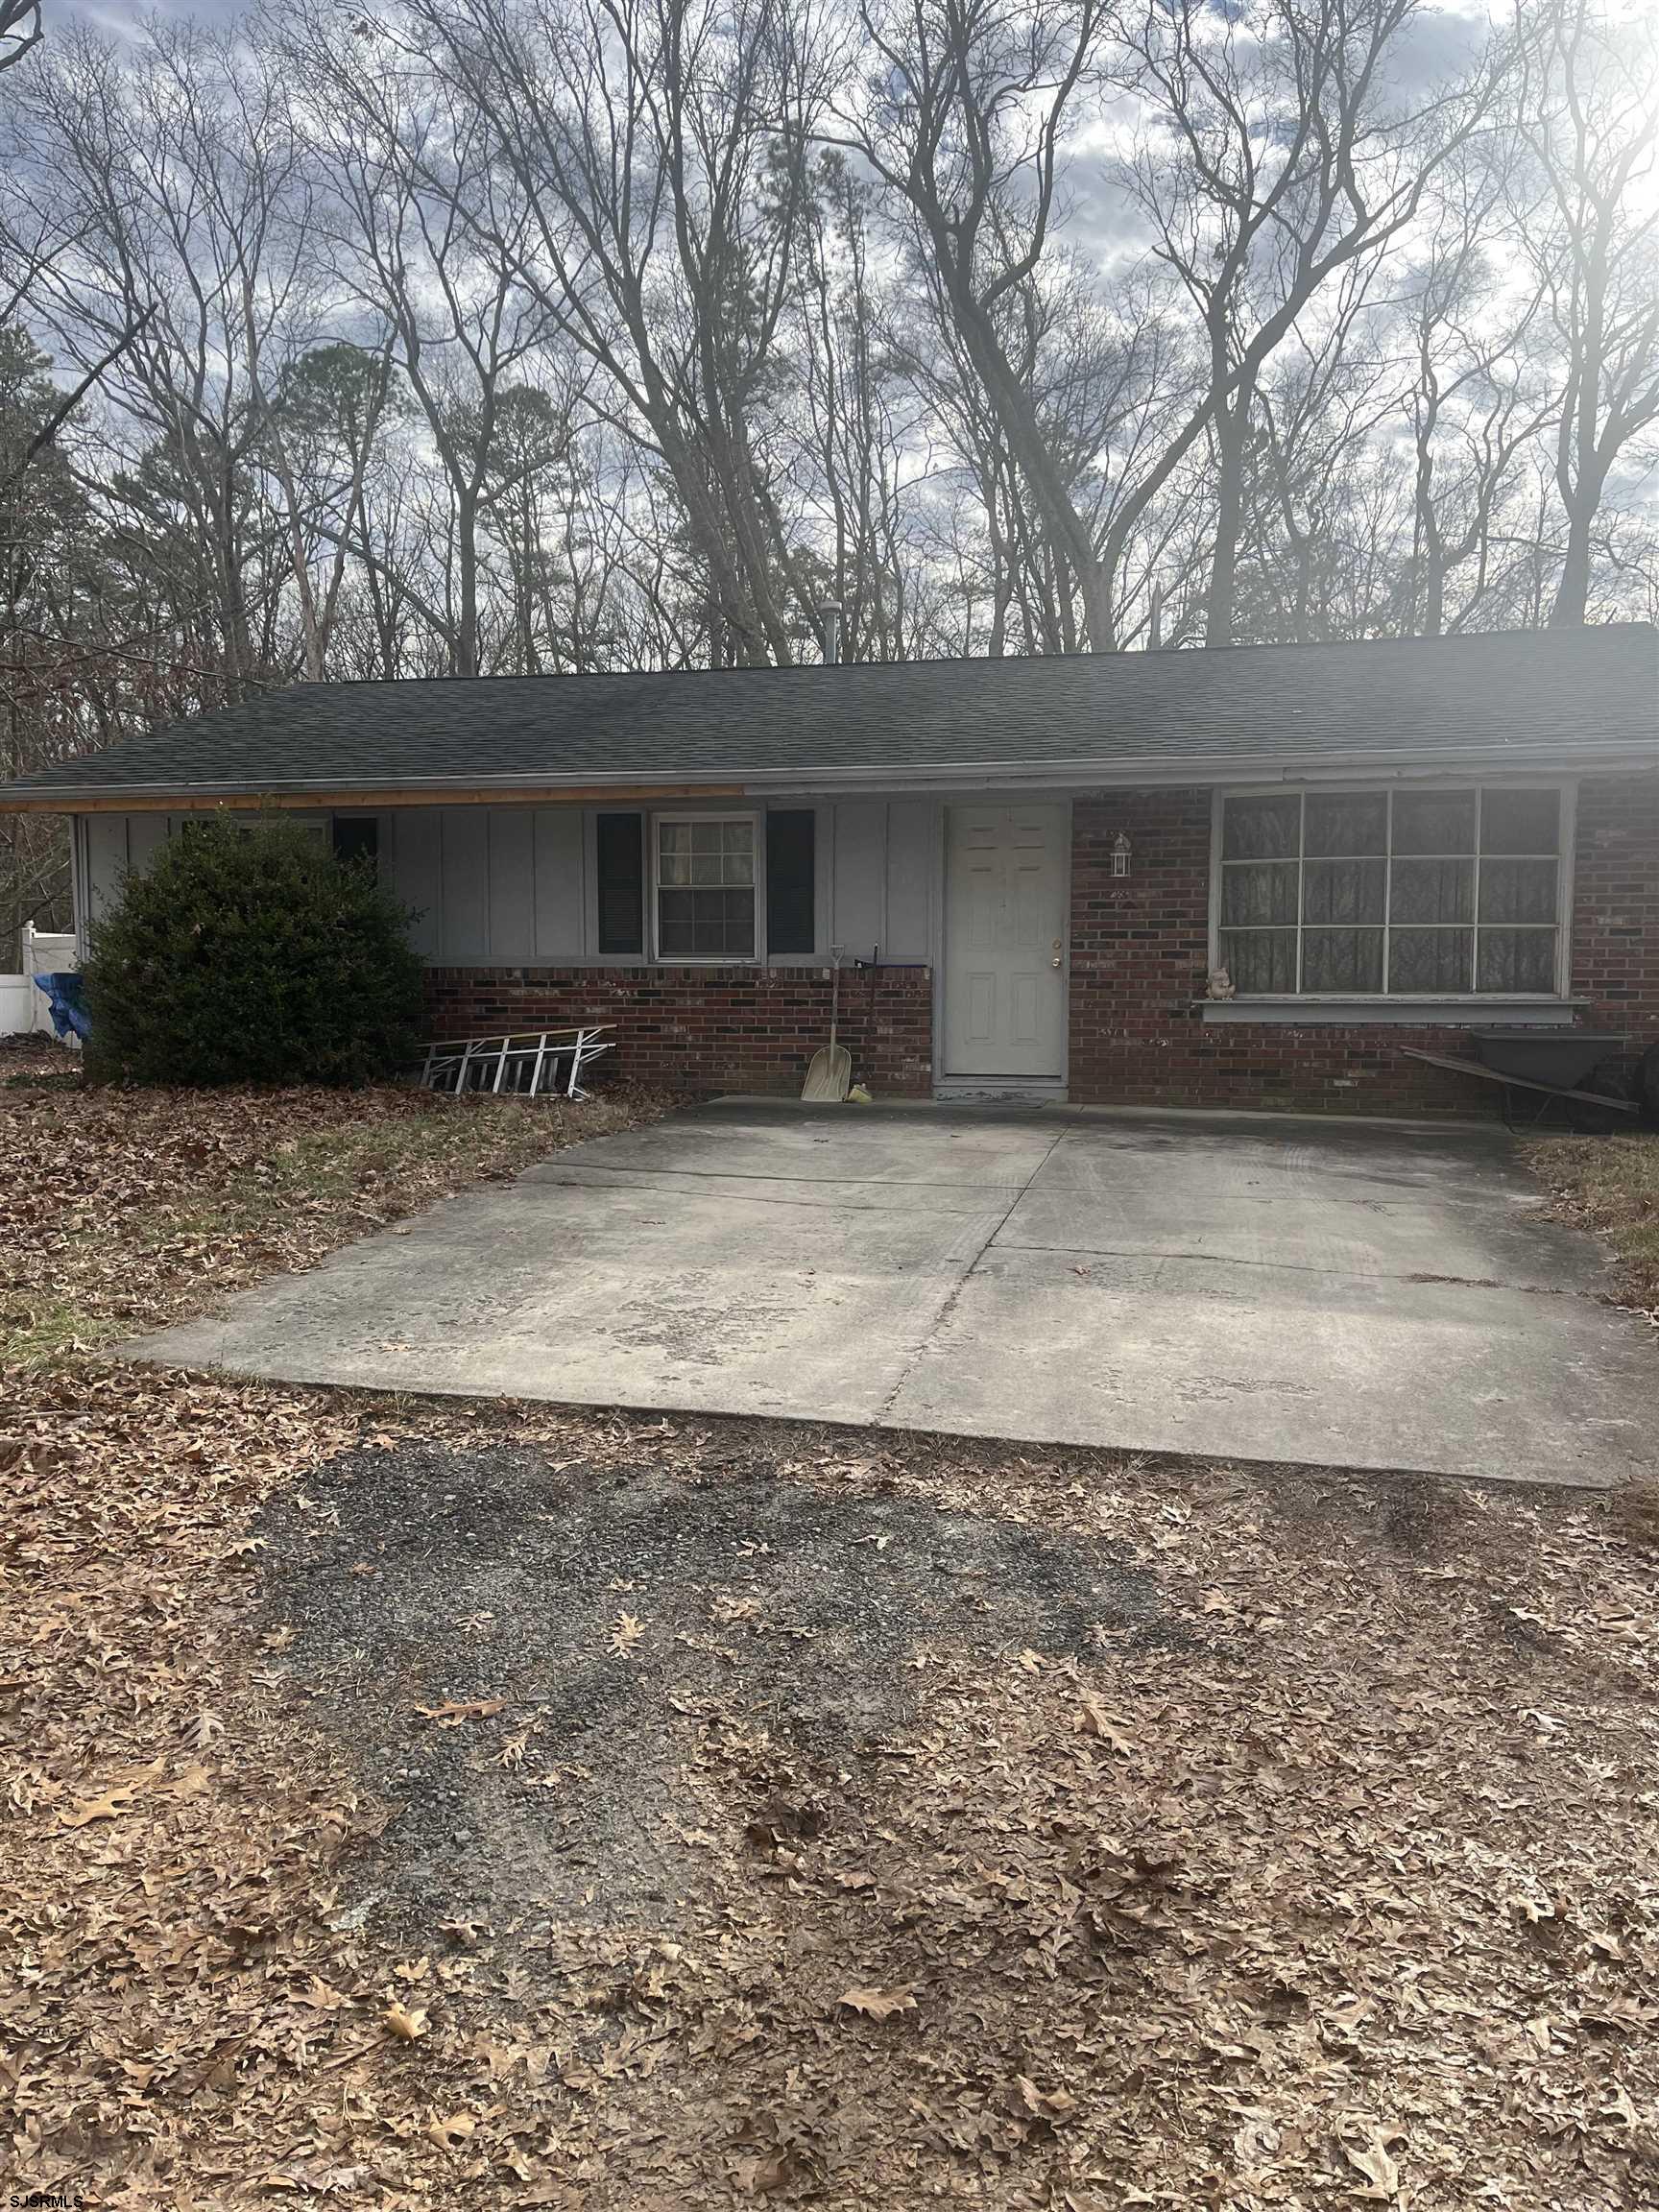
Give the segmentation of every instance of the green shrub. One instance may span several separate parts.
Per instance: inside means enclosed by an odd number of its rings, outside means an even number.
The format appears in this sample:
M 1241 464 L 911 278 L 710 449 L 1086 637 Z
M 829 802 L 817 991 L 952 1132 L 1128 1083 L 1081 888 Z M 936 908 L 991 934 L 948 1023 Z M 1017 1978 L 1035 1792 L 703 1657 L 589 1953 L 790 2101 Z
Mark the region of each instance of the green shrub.
M 284 1083 L 357 1084 L 389 1073 L 412 1055 L 421 1029 L 421 964 L 405 940 L 406 913 L 380 888 L 369 864 L 341 865 L 315 836 L 278 819 L 240 820 L 222 814 L 204 818 L 169 839 L 144 873 L 126 878 L 118 902 L 91 931 L 84 992 L 92 1028 L 87 1066 L 93 1075 L 185 1084 Z

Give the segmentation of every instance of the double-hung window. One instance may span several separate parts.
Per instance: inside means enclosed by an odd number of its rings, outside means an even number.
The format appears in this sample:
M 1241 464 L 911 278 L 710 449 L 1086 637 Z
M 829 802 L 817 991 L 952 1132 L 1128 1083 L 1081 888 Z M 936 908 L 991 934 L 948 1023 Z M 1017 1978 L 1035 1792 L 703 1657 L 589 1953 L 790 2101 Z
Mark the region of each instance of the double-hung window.
M 752 960 L 757 955 L 756 822 L 755 816 L 664 815 L 654 819 L 654 882 L 657 952 L 660 960 Z
M 678 961 L 741 962 L 813 954 L 818 939 L 815 809 L 784 807 L 750 814 L 687 813 L 654 815 L 637 810 L 598 812 L 593 828 L 593 897 L 589 923 L 601 956 Z
M 1330 789 L 1223 796 L 1214 953 L 1240 997 L 1426 997 L 1551 995 L 1560 989 L 1564 801 L 1559 787 L 1489 785 L 1455 788 Z

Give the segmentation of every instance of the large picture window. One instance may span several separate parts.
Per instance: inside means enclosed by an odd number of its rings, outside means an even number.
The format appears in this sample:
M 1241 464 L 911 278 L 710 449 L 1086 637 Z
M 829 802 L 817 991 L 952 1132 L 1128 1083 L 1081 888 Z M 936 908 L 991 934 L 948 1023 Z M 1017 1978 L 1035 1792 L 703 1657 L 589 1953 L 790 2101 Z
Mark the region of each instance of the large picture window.
M 1327 790 L 1227 795 L 1221 805 L 1216 954 L 1239 996 L 1420 996 L 1551 994 L 1558 986 L 1563 799 L 1557 787 L 1483 786 L 1452 789 Z
M 756 818 L 699 816 L 659 817 L 655 824 L 655 888 L 658 957 L 666 960 L 751 960 L 757 956 Z

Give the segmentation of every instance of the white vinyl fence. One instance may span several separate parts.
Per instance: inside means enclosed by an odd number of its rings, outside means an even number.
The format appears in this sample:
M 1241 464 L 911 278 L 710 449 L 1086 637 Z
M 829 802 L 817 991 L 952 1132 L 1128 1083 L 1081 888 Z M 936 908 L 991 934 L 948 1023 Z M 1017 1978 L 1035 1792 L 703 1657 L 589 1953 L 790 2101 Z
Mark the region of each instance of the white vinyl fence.
M 22 932 L 20 950 L 20 973 L 0 974 L 0 1036 L 51 1031 L 48 1000 L 33 980 L 37 974 L 71 969 L 76 966 L 76 943 L 73 933 L 39 933 L 27 924 Z

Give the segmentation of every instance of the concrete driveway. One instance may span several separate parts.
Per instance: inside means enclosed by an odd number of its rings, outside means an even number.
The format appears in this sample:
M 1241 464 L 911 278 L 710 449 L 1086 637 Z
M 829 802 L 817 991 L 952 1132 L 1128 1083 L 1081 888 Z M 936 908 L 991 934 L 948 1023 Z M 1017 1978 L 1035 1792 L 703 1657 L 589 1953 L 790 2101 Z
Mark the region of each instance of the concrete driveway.
M 1540 1218 L 1539 1195 L 1498 1130 L 1077 1109 L 826 1108 L 731 1100 L 572 1148 L 507 1186 L 477 1190 L 341 1253 L 316 1271 L 241 1294 L 217 1315 L 143 1340 L 140 1356 L 286 1381 L 775 1416 L 1232 1457 L 1607 1486 L 1653 1464 L 1659 1358 L 1638 1322 L 1600 1302 L 1606 1262 L 1591 1238 Z

